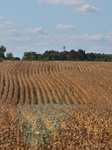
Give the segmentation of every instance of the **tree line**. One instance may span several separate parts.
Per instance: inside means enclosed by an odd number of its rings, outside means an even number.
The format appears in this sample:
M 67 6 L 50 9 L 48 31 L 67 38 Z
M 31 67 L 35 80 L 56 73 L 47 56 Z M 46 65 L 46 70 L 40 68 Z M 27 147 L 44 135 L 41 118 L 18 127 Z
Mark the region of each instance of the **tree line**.
M 13 53 L 11 52 L 7 53 L 5 57 L 6 47 L 2 45 L 0 47 L 0 61 L 5 60 L 20 60 L 20 58 L 18 57 L 13 57 Z
M 76 51 L 72 49 L 70 52 L 66 51 L 59 52 L 54 50 L 47 50 L 42 54 L 37 54 L 37 53 L 32 51 L 28 52 L 24 52 L 24 54 L 22 58 L 21 59 L 18 57 L 13 57 L 13 53 L 11 52 L 7 53 L 5 57 L 5 54 L 4 53 L 6 52 L 6 48 L 2 45 L 0 47 L 0 60 L 25 60 L 32 61 L 36 60 L 40 61 L 57 60 L 63 60 L 68 61 L 66 60 L 73 61 L 97 61 L 112 62 L 112 54 L 106 54 L 102 53 L 104 54 L 96 53 L 85 53 L 85 50 L 81 49 L 78 49 L 78 51 Z

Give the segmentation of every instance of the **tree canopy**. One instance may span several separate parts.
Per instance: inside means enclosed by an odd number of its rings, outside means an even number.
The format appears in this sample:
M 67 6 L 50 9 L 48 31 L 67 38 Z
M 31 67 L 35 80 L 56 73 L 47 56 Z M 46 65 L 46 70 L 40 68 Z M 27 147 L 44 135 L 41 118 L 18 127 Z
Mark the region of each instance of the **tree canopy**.
M 0 47 L 0 57 L 3 58 L 5 57 L 4 53 L 6 52 L 6 48 L 2 45 Z
M 13 53 L 11 52 L 10 52 L 6 54 L 7 59 L 9 60 L 13 57 Z

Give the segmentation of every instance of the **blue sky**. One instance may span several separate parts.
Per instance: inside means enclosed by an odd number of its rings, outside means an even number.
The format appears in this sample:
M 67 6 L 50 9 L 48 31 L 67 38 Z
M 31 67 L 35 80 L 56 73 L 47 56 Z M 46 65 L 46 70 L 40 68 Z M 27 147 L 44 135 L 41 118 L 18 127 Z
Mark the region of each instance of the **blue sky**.
M 112 54 L 112 16 L 111 18 L 112 12 L 112 0 L 0 0 L 0 45 L 4 45 L 7 49 L 6 53 L 11 52 L 13 53 L 15 57 L 22 57 L 25 52 L 34 51 L 41 54 L 45 52 L 46 50 L 50 50 L 63 51 L 62 46 L 66 46 L 66 50 L 69 51 L 73 49 L 77 51 L 80 48 L 86 51 L 86 53 L 92 52 L 99 53 Z

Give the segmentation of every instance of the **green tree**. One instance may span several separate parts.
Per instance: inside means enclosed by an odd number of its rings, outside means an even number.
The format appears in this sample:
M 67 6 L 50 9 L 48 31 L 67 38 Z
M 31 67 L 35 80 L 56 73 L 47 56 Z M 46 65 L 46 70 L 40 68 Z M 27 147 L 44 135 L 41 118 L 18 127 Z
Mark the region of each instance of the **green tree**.
M 22 60 L 30 60 L 28 61 L 36 60 L 36 52 L 24 52 L 24 57 L 23 55 Z
M 105 56 L 103 59 L 104 62 L 108 62 L 108 56 Z
M 96 59 L 96 55 L 93 53 L 90 53 L 86 54 L 86 57 L 88 61 L 94 61 Z
M 6 52 L 6 48 L 2 45 L 0 47 L 0 56 L 1 58 L 5 58 L 4 53 Z
M 12 59 L 13 55 L 13 53 L 11 52 L 7 53 L 6 56 L 7 60 L 8 60 Z
M 18 57 L 14 57 L 15 60 L 20 60 L 20 58 Z
M 86 58 L 85 50 L 79 49 L 78 50 L 78 54 L 79 52 L 82 56 L 82 60 L 85 60 Z
M 65 51 L 64 52 L 60 52 L 59 54 L 60 60 L 67 60 L 68 58 L 69 52 Z
M 49 50 L 47 50 L 43 53 L 42 58 L 50 57 L 49 58 L 49 60 L 53 60 L 51 59 L 54 58 L 54 60 L 67 60 L 69 53 L 70 52 L 64 51 L 65 52 L 60 52 L 52 50 L 47 51 Z
M 81 61 L 83 59 L 82 55 L 78 52 L 74 51 L 76 50 L 72 50 L 69 52 L 68 59 L 68 60 Z
M 54 60 L 59 60 L 60 59 L 59 54 L 59 52 L 58 51 L 50 50 L 48 52 L 48 50 L 44 52 L 42 56 L 44 58 L 49 57 L 49 60 L 53 60 L 51 59 L 54 58 Z

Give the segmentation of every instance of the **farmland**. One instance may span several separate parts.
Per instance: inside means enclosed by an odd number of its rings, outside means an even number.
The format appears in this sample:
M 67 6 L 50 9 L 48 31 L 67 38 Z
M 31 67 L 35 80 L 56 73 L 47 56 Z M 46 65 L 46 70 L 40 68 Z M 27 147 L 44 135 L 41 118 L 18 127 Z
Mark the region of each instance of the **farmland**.
M 32 62 L 28 61 L 21 61 L 23 62 L 17 61 L 14 62 L 10 61 L 5 61 L 0 64 L 0 104 L 4 104 L 11 105 L 15 106 L 19 104 L 46 104 L 50 103 L 51 104 L 95 104 L 108 103 L 112 103 L 112 67 L 111 63 L 97 62 L 78 62 L 66 61 L 62 62 L 58 61 L 39 62 L 35 61 Z
M 54 150 L 58 149 L 63 150 L 63 149 L 67 150 L 72 149 L 76 150 L 89 149 L 93 150 L 97 149 L 101 150 L 106 149 L 112 149 L 112 62 L 89 62 L 67 61 L 4 61 L 0 63 L 0 149 L 4 150 L 7 149 L 12 149 L 35 150 L 39 149 L 46 150 Z

